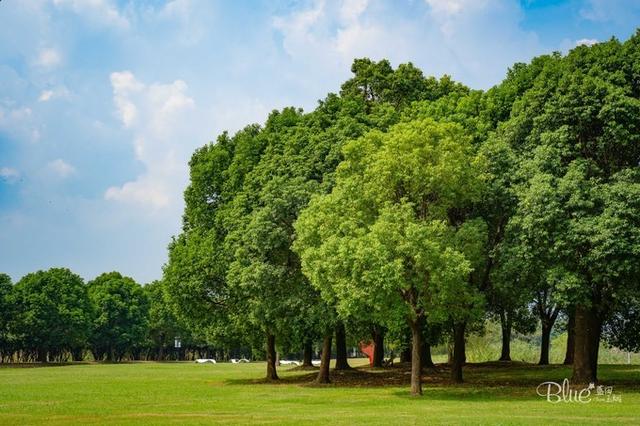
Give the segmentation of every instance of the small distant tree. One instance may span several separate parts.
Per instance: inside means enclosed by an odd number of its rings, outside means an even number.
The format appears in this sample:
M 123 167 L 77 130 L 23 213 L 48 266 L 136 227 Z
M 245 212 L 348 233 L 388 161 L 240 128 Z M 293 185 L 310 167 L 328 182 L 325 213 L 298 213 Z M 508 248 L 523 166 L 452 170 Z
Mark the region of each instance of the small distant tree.
M 81 357 L 82 349 L 86 346 L 90 330 L 90 306 L 86 287 L 81 277 L 73 273 L 68 269 L 54 268 L 46 271 L 40 271 L 26 275 L 15 285 L 10 300 L 15 310 L 11 321 L 12 332 L 26 351 L 35 354 L 35 358 L 40 362 L 61 361 L 69 354 L 74 354 L 76 359 Z
M 101 275 L 88 283 L 88 292 L 93 312 L 93 318 L 91 338 L 91 345 L 95 360 L 101 360 L 106 357 L 108 361 L 120 362 L 127 353 L 132 354 L 141 347 L 147 333 L 149 302 L 141 286 L 132 279 L 124 276 L 117 272 L 109 272 Z

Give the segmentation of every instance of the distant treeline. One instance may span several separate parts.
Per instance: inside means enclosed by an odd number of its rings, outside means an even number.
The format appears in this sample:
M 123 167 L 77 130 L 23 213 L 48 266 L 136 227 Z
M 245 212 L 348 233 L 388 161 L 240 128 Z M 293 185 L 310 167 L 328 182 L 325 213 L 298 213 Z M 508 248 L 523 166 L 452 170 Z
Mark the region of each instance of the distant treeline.
M 68 269 L 55 268 L 28 274 L 13 286 L 9 275 L 0 274 L 0 362 L 59 362 L 89 360 L 104 361 L 190 359 L 197 357 L 214 357 L 221 359 L 231 356 L 249 356 L 249 351 L 235 354 L 210 344 L 203 335 L 197 335 L 183 327 L 168 308 L 159 281 L 142 286 L 117 272 L 104 273 L 88 283 Z M 180 347 L 176 348 L 176 338 Z

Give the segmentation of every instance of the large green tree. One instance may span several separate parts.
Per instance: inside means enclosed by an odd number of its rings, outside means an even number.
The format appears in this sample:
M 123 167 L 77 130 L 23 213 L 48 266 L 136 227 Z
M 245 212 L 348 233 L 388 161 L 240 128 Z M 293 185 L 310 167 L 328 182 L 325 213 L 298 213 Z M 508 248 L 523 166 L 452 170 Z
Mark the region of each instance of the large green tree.
M 344 151 L 345 161 L 338 167 L 335 186 L 329 195 L 315 197 L 296 223 L 298 237 L 296 248 L 302 257 L 303 270 L 312 283 L 328 298 L 337 298 L 338 312 L 359 313 L 363 308 L 379 319 L 404 317 L 412 329 L 412 394 L 421 394 L 421 327 L 425 318 L 437 319 L 466 317 L 469 307 L 477 305 L 478 295 L 468 284 L 468 277 L 472 270 L 472 258 L 482 244 L 486 228 L 482 221 L 458 221 L 456 213 L 480 198 L 483 188 L 484 160 L 473 153 L 471 139 L 459 125 L 425 119 L 395 125 L 388 133 L 374 131 L 346 145 Z
M 546 59 L 532 86 L 514 103 L 509 120 L 499 128 L 499 137 L 519 153 L 519 163 L 513 190 L 519 202 L 510 229 L 519 261 L 537 288 L 553 288 L 555 301 L 575 312 L 574 381 L 583 383 L 597 380 L 597 361 L 602 325 L 616 310 L 619 302 L 638 292 L 638 239 L 637 200 L 640 128 L 637 118 L 640 112 L 638 80 L 638 48 L 640 37 L 638 34 L 623 44 L 614 39 L 590 47 L 580 46 L 564 57 L 557 54 Z

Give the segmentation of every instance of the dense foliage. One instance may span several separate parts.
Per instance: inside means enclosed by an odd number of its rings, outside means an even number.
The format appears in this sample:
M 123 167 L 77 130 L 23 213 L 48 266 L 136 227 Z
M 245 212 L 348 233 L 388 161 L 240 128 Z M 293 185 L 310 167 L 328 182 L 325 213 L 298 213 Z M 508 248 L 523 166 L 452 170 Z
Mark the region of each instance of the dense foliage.
M 323 353 L 331 349 L 331 329 L 335 330 L 338 355 L 343 341 L 341 323 L 356 340 L 369 340 L 367 329 L 386 333 L 414 364 L 412 393 L 420 393 L 420 371 L 427 342 L 450 342 L 453 380 L 462 381 L 465 335 L 480 330 L 485 317 L 499 318 L 503 334 L 503 360 L 508 360 L 511 331 L 532 332 L 536 316 L 542 331 L 540 364 L 548 363 L 550 334 L 559 317 L 569 332 L 568 364 L 573 362 L 576 381 L 593 381 L 603 325 L 609 342 L 627 341 L 623 318 L 637 311 L 620 302 L 638 299 L 640 225 L 637 193 L 640 153 L 638 35 L 623 44 L 616 40 L 576 48 L 567 55 L 545 55 L 511 68 L 503 82 L 487 92 L 473 91 L 447 78 L 426 78 L 411 63 L 394 68 L 386 61 L 354 60 L 352 78 L 343 84 L 339 94 L 329 94 L 310 114 L 291 108 L 273 112 L 263 126 L 249 126 L 232 137 L 225 135 L 195 153 L 191 163 L 191 183 L 185 193 L 184 231 L 172 244 L 164 282 L 180 316 L 192 319 L 194 310 L 203 314 L 214 335 L 226 336 L 232 328 L 248 344 L 256 345 L 262 333 L 268 362 L 267 378 L 276 379 L 274 359 L 277 345 L 284 350 L 324 336 Z M 412 329 L 413 350 L 407 353 L 407 329 Z

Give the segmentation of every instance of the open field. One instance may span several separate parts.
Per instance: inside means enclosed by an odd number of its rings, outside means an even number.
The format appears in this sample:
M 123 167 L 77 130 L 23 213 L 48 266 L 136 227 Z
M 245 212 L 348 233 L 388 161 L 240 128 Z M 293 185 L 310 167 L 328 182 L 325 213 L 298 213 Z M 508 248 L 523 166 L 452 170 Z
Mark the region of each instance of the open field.
M 544 381 L 559 381 L 570 376 L 570 369 L 559 366 L 514 365 L 506 367 L 497 363 L 470 365 L 465 368 L 466 384 L 458 386 L 449 385 L 444 367 L 425 375 L 425 393 L 421 399 L 408 396 L 408 375 L 402 367 L 376 371 L 361 367 L 353 372 L 334 375 L 334 384 L 318 388 L 309 384 L 313 372 L 292 370 L 288 367 L 280 368 L 282 384 L 262 383 L 265 363 L 200 365 L 192 363 L 144 363 L 119 364 L 82 364 L 40 367 L 3 366 L 0 370 L 0 424 L 135 424 L 194 424 L 217 423 L 328 424 L 640 424 L 640 366 L 616 365 L 601 366 L 600 378 L 603 384 L 614 386 L 613 393 L 622 397 L 621 403 L 595 401 L 595 391 L 591 403 L 549 403 L 535 394 L 537 385 Z

